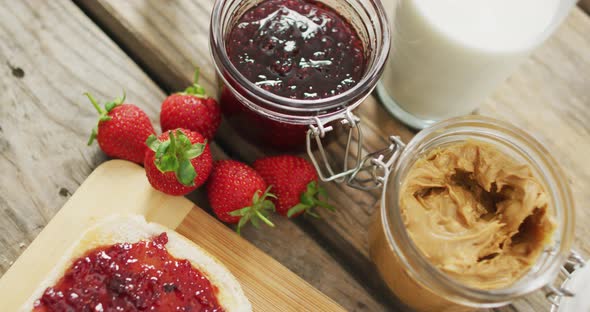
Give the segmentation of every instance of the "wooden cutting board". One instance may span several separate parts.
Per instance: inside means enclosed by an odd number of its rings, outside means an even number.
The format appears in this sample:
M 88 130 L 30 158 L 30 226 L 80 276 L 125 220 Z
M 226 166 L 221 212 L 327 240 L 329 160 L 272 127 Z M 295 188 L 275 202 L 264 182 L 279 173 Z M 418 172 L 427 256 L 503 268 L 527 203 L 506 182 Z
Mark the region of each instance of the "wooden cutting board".
M 29 246 L 0 280 L 0 311 L 17 311 L 71 245 L 80 238 L 81 234 L 98 220 L 113 213 L 134 213 L 144 215 L 148 221 L 161 224 L 177 231 L 205 249 L 221 261 L 231 271 L 241 284 L 255 311 L 345 311 L 340 306 L 293 273 L 185 198 L 166 195 L 151 188 L 145 176 L 143 168 L 130 162 L 119 160 L 111 160 L 101 165 L 91 174 L 33 242 Z

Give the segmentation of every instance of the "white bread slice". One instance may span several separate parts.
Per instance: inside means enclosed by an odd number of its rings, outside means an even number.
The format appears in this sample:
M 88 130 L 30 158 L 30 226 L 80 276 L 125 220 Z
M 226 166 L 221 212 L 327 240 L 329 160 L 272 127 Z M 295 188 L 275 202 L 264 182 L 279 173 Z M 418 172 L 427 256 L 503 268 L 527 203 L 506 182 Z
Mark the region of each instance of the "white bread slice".
M 165 247 L 173 257 L 189 260 L 193 266 L 208 278 L 210 282 L 218 288 L 217 299 L 225 311 L 232 312 L 252 311 L 252 308 L 239 283 L 231 273 L 216 259 L 194 243 L 174 231 L 155 223 L 148 223 L 141 215 L 115 215 L 103 219 L 85 232 L 77 243 L 68 250 L 53 270 L 36 289 L 33 294 L 21 308 L 21 311 L 32 311 L 34 302 L 39 299 L 47 288 L 54 285 L 64 274 L 66 269 L 70 267 L 72 263 L 87 251 L 97 247 L 122 243 L 133 243 L 151 238 L 166 231 L 169 240 Z

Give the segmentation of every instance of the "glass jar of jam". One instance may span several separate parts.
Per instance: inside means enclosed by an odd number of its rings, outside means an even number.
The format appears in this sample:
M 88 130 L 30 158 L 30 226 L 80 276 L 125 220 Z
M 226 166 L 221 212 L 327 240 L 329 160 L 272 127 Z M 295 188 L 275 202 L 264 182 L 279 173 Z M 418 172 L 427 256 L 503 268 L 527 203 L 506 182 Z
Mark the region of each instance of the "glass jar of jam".
M 373 90 L 382 72 L 389 50 L 389 30 L 385 12 L 379 0 L 328 0 L 322 1 L 300 0 L 217 0 L 213 9 L 211 23 L 210 44 L 220 87 L 220 104 L 226 120 L 241 135 L 258 145 L 290 150 L 304 148 L 310 125 L 319 125 L 322 134 L 332 129 L 328 124 L 340 120 L 359 121 L 349 113 L 362 102 Z
M 376 209 L 369 231 L 370 255 L 381 275 L 394 294 L 409 306 L 420 311 L 460 311 L 501 306 L 517 298 L 542 288 L 551 296 L 568 294 L 562 289 L 551 285 L 567 261 L 583 263 L 570 253 L 574 224 L 573 200 L 566 177 L 548 151 L 532 137 L 514 126 L 492 119 L 479 116 L 468 116 L 446 120 L 418 133 L 406 146 L 397 140 L 389 150 L 394 152 L 392 157 L 374 157 L 373 166 L 382 168 L 384 173 L 380 184 L 384 187 L 380 209 Z

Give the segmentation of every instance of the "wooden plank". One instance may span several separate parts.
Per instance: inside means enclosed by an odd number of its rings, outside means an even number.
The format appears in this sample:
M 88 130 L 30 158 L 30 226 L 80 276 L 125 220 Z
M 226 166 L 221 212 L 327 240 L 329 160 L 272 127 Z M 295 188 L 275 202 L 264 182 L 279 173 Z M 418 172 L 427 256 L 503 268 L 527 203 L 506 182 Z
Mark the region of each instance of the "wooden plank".
M 136 64 L 74 5 L 68 1 L 16 1 L 2 0 L 0 14 L 0 167 L 3 174 L 0 180 L 0 273 L 4 273 L 14 260 L 37 235 L 91 171 L 106 159 L 96 146 L 89 148 L 85 145 L 89 131 L 96 122 L 96 114 L 81 93 L 88 90 L 100 99 L 109 99 L 125 90 L 130 101 L 141 106 L 156 125 L 159 106 L 165 95 Z M 277 219 L 278 228 L 270 239 L 263 233 L 247 231 L 245 237 L 302 277 L 351 310 L 361 306 L 363 310 L 383 310 L 380 305 L 312 239 L 287 220 Z M 215 158 L 226 157 L 218 147 L 213 146 Z M 284 246 L 288 237 L 291 248 L 279 248 L 275 250 L 272 246 Z M 343 281 L 335 287 L 333 281 Z M 190 198 L 199 199 L 197 194 Z
M 301 306 L 314 307 L 322 311 L 344 311 L 335 302 L 241 237 L 185 198 L 167 195 L 153 189 L 147 180 L 143 168 L 131 162 L 120 160 L 113 160 L 104 163 L 94 170 L 63 207 L 15 263 L 0 280 L 0 292 L 5 297 L 0 302 L 0 311 L 16 311 L 32 294 L 72 246 L 78 243 L 86 229 L 105 217 L 114 214 L 128 214 L 143 215 L 148 222 L 155 222 L 174 229 L 203 248 L 224 264 L 238 280 L 255 311 L 267 311 L 279 308 L 285 311 L 297 311 Z
M 536 52 L 481 108 L 481 113 L 508 120 L 522 126 L 545 141 L 550 142 L 550 148 L 562 163 L 571 179 L 576 203 L 581 206 L 588 201 L 588 195 L 581 192 L 590 185 L 590 177 L 584 158 L 590 147 L 587 137 L 587 127 L 588 79 L 583 73 L 590 71 L 587 49 L 590 39 L 583 35 L 590 33 L 590 20 L 576 8 L 566 22 L 553 37 Z M 193 66 L 201 66 L 208 75 L 214 71 L 209 57 L 206 37 L 208 16 L 212 6 L 211 1 L 177 1 L 172 4 L 155 1 L 132 1 L 122 2 L 113 0 L 85 1 L 79 0 L 79 4 L 103 27 L 111 32 L 119 43 L 138 58 L 139 62 L 150 68 L 150 64 L 157 59 L 168 65 L 164 68 L 158 68 L 157 75 L 163 79 L 170 75 L 165 69 L 171 68 L 182 72 L 182 80 L 165 82 L 177 90 L 190 81 Z M 307 231 L 317 234 L 320 240 L 329 244 L 335 255 L 349 263 L 352 271 L 360 278 L 372 276 L 367 257 L 366 230 L 370 214 L 377 199 L 377 192 L 365 193 L 356 191 L 337 185 L 328 185 L 329 192 L 340 211 L 333 215 L 323 213 L 324 221 L 313 221 L 301 220 L 297 223 Z M 370 98 L 357 110 L 363 119 L 363 128 L 367 138 L 366 148 L 371 150 L 379 146 L 386 135 L 399 134 L 407 141 L 413 133 L 389 117 L 374 99 Z M 234 132 L 224 124 L 218 140 L 225 150 L 249 162 L 264 153 L 246 142 L 236 142 Z M 590 220 L 588 213 L 578 209 L 578 220 L 576 245 L 587 257 L 590 253 L 590 243 L 581 241 L 589 229 L 583 228 Z M 342 142 L 337 142 L 329 148 L 332 155 L 342 151 Z M 519 309 L 530 305 L 519 303 Z M 572 153 L 572 146 L 580 153 Z M 532 297 L 533 302 L 540 302 Z

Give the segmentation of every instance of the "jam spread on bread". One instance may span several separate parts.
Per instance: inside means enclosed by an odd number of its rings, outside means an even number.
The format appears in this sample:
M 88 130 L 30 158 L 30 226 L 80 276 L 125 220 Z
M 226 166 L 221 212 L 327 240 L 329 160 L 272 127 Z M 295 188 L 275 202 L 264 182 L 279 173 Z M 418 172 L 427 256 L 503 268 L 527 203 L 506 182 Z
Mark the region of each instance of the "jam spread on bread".
M 188 260 L 175 258 L 169 254 L 165 246 L 169 239 L 165 232 L 149 240 L 132 243 L 124 243 L 100 247 L 89 251 L 75 261 L 66 271 L 63 277 L 52 287 L 47 288 L 41 298 L 35 302 L 34 312 L 49 311 L 224 311 L 216 298 L 217 289 L 203 274 L 193 267 Z

